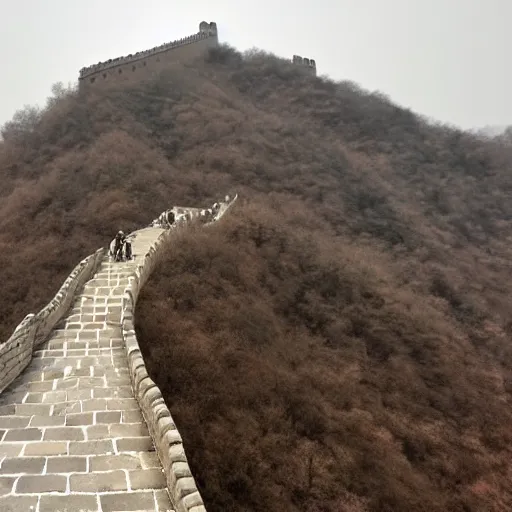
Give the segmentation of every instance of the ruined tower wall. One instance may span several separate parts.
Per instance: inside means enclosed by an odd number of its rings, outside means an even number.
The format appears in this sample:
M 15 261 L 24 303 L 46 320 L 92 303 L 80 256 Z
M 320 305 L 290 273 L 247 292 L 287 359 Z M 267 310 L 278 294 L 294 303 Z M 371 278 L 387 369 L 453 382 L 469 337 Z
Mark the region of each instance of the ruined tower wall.
M 306 57 L 302 57 L 294 54 L 292 61 L 293 64 L 300 67 L 304 71 L 314 76 L 317 74 L 316 67 L 316 63 L 314 59 L 310 59 Z

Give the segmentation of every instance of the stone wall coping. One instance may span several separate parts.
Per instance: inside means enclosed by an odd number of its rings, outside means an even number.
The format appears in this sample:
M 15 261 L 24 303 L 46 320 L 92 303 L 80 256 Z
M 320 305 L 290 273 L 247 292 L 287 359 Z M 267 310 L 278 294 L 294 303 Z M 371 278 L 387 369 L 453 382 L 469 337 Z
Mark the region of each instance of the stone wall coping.
M 29 314 L 18 324 L 10 338 L 0 345 L 0 393 L 27 367 L 32 358 L 33 351 L 47 338 L 54 327 L 67 313 L 77 292 L 95 273 L 106 253 L 106 248 L 101 248 L 81 261 L 70 274 L 51 301 L 38 314 Z

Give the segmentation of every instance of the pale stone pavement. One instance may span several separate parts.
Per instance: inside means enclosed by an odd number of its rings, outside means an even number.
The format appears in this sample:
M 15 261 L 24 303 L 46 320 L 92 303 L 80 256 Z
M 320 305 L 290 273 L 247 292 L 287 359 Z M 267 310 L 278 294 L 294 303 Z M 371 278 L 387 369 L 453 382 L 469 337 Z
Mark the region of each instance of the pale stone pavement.
M 121 304 L 124 289 L 137 264 L 141 263 L 150 246 L 164 230 L 157 228 L 147 228 L 137 232 L 133 245 L 135 261 L 124 263 L 108 262 L 108 256 L 75 301 L 71 311 L 37 350 L 30 365 L 0 396 L 0 511 L 62 512 L 171 511 L 171 507 L 161 466 L 131 386 L 120 326 Z

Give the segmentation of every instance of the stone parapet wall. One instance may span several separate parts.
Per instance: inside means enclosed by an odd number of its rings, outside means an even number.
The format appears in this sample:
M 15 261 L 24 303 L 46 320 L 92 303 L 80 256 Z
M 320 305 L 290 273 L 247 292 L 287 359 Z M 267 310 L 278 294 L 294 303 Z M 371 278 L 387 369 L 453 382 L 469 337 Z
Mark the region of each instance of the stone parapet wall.
M 218 36 L 215 22 L 208 23 L 203 21 L 199 26 L 199 32 L 190 36 L 155 47 L 151 49 L 108 60 L 81 69 L 79 73 L 80 86 L 124 80 L 134 77 L 140 78 L 140 74 L 135 72 L 142 71 L 146 74 L 158 71 L 165 68 L 169 63 L 192 59 L 204 53 L 209 48 L 218 46 Z
M 77 292 L 92 276 L 96 271 L 105 255 L 106 249 L 102 248 L 80 262 L 71 273 L 52 300 L 37 314 L 30 314 L 25 317 L 8 340 L 0 345 L 0 392 L 4 390 L 30 363 L 33 351 L 47 338 L 53 328 L 67 313 Z
M 206 512 L 204 504 L 190 469 L 183 445 L 183 441 L 159 388 L 149 376 L 142 355 L 136 336 L 134 325 L 134 311 L 139 292 L 156 265 L 164 245 L 177 229 L 181 229 L 184 224 L 180 223 L 162 233 L 136 270 L 135 275 L 129 278 L 130 285 L 125 289 L 122 306 L 122 329 L 134 393 L 146 421 L 157 452 L 163 467 L 171 500 L 177 512 Z M 237 198 L 233 198 L 221 203 L 217 213 L 209 224 L 220 219 Z M 200 216 L 202 210 L 190 208 L 188 218 L 192 222 Z

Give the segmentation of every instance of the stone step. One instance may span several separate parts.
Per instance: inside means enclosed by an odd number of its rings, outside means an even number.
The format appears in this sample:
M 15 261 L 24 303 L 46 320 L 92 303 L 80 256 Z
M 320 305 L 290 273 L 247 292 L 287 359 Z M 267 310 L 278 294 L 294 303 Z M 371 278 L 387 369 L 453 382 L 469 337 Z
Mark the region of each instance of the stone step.
M 73 342 L 59 341 L 46 344 L 47 348 L 37 350 L 33 353 L 33 357 L 52 357 L 56 358 L 66 356 L 74 357 L 78 356 L 95 355 L 99 355 L 111 353 L 118 353 L 120 350 L 124 355 L 124 343 L 122 339 L 115 340 L 107 339 L 88 342 Z
M 70 455 L 68 456 L 81 455 L 97 455 L 99 454 L 110 455 L 129 452 L 148 451 L 154 451 L 153 443 L 151 437 L 147 436 L 137 436 L 139 437 L 108 439 L 95 439 L 88 441 L 83 440 L 79 441 L 49 441 L 12 443 L 4 442 L 0 444 L 0 455 L 9 455 L 9 448 L 15 448 L 19 450 L 15 455 L 31 456 Z
M 120 326 L 108 323 L 100 329 L 72 328 L 68 327 L 65 329 L 57 329 L 50 339 L 50 340 L 57 339 L 66 341 L 97 340 L 101 339 L 106 340 L 113 338 L 121 338 L 122 335 Z M 39 349 L 43 347 L 39 346 L 36 348 Z
M 150 436 L 147 427 L 144 423 L 110 423 L 82 425 L 71 425 L 67 423 L 81 423 L 93 421 L 95 420 L 94 414 L 83 413 L 74 417 L 70 415 L 66 420 L 64 425 L 56 426 L 42 426 L 34 427 L 28 426 L 16 428 L 11 428 L 1 431 L 0 440 L 5 443 L 53 441 L 88 441 L 109 439 L 113 440 L 127 437 L 136 438 Z
M 55 492 L 18 495 L 0 496 L 0 510 L 8 512 L 51 512 L 170 512 L 174 512 L 167 491 L 163 489 L 151 491 L 109 492 L 72 494 Z
M 161 465 L 156 452 L 134 452 L 111 455 L 53 456 L 25 457 L 5 457 L 0 464 L 0 476 L 13 476 L 23 474 L 35 474 L 86 473 L 119 470 L 143 470 L 159 468 Z
M 59 415 L 39 414 L 27 415 L 17 414 L 14 408 L 11 413 L 4 415 L 0 415 L 0 430 L 5 431 L 12 429 L 19 429 L 37 427 L 86 426 L 95 425 L 132 424 L 143 423 L 143 418 L 139 408 L 135 409 L 115 410 L 69 413 L 66 415 Z
M 118 337 L 114 337 L 108 336 L 107 338 L 101 337 L 92 338 L 83 340 L 70 339 L 66 336 L 58 337 L 51 337 L 44 347 L 40 346 L 37 350 L 52 350 L 76 349 L 99 348 L 116 348 L 125 345 L 120 333 Z
M 97 413 L 106 411 L 121 412 L 132 410 L 136 410 L 137 403 L 134 398 L 91 399 L 93 398 L 76 401 L 54 403 L 19 403 L 3 405 L 0 406 L 0 417 L 5 416 L 25 416 L 29 417 L 36 416 L 55 416 L 86 412 Z
M 52 368 L 54 369 L 63 370 L 67 367 L 72 367 L 77 368 L 93 366 L 100 366 L 106 368 L 120 369 L 127 366 L 126 356 L 118 356 L 114 354 L 109 356 L 105 355 L 78 357 L 68 357 L 61 361 L 52 360 L 48 361 L 43 358 L 38 358 L 34 359 L 30 366 L 30 370 L 40 370 L 45 373 L 49 373 Z M 42 380 L 46 380 L 49 378 L 44 375 Z M 53 378 L 60 378 L 58 377 L 50 377 Z
M 23 376 L 17 382 L 16 388 L 11 385 L 6 391 L 10 394 L 3 393 L 0 397 L 0 405 L 6 401 L 10 403 L 14 400 L 15 402 L 15 397 L 11 398 L 14 393 L 22 391 L 43 392 L 55 390 L 57 386 L 52 384 L 75 377 L 101 377 L 106 376 L 110 382 L 114 381 L 117 385 L 121 385 L 117 379 L 130 375 L 126 365 L 116 367 L 111 364 L 97 364 L 98 357 L 88 357 L 88 356 L 76 361 L 75 366 L 69 365 L 63 368 L 40 370 L 31 365 Z M 78 383 L 75 385 L 66 384 L 71 387 L 78 387 Z M 109 383 L 108 381 L 105 386 L 108 387 Z

